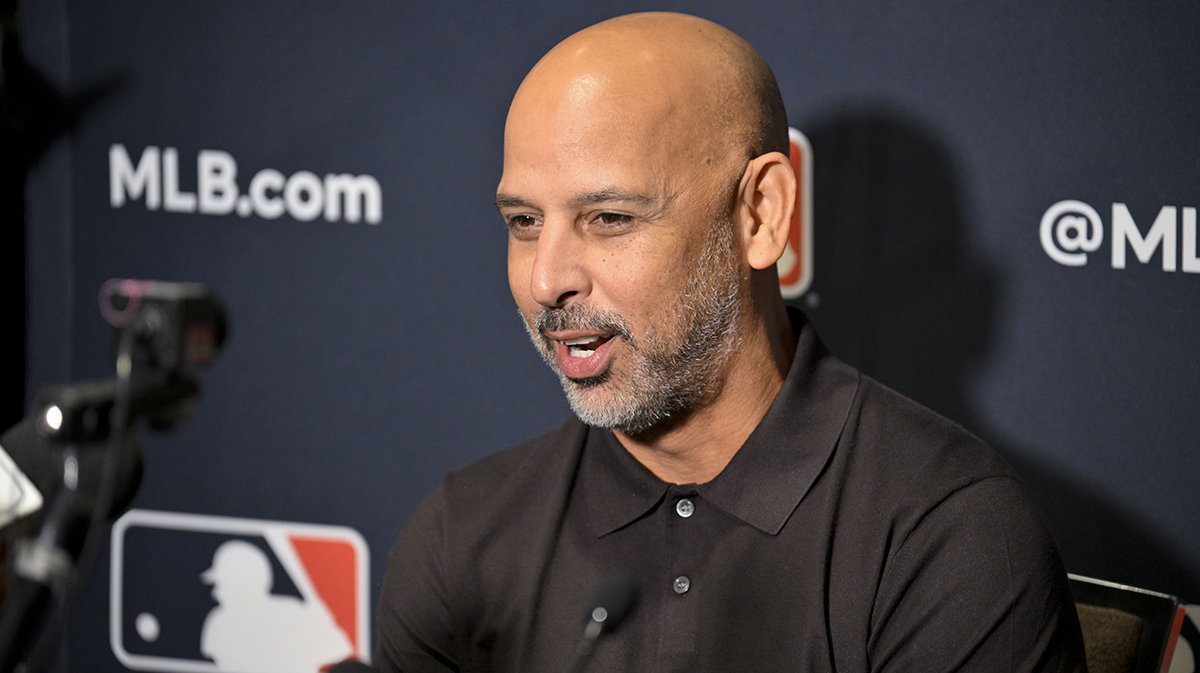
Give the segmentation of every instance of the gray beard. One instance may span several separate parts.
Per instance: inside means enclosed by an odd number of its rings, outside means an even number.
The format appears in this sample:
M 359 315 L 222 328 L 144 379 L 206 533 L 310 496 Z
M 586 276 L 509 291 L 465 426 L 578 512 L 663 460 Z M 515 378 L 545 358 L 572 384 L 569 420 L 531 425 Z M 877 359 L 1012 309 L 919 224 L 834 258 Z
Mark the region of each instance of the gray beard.
M 694 411 L 720 393 L 723 367 L 738 344 L 738 319 L 743 301 L 732 224 L 725 218 L 713 225 L 705 248 L 681 296 L 667 299 L 674 308 L 661 323 L 676 333 L 661 334 L 652 323 L 647 326 L 641 343 L 634 339 L 629 323 L 620 315 L 572 304 L 564 308 L 540 308 L 531 324 L 521 319 L 535 347 L 558 377 L 574 413 L 588 425 L 613 429 L 632 435 L 641 434 L 668 420 Z M 553 341 L 544 336 L 545 331 L 561 331 L 574 329 L 602 331 L 624 340 L 630 347 L 629 356 L 598 375 L 584 379 L 570 379 L 559 369 Z M 608 399 L 596 400 L 589 393 L 607 387 Z

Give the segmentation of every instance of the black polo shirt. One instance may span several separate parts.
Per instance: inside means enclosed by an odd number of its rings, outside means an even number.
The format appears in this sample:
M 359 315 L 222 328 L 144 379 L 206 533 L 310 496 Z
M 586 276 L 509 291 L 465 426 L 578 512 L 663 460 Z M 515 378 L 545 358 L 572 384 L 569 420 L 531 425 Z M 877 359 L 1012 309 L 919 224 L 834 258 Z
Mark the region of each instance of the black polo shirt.
M 1082 641 L 1061 562 L 1051 538 L 1022 486 L 992 451 L 964 430 L 864 376 L 827 354 L 811 329 L 796 313 L 797 354 L 784 385 L 760 424 L 721 474 L 705 485 L 670 485 L 657 479 L 622 448 L 611 433 L 572 420 L 554 431 L 450 474 L 413 514 L 390 555 L 378 614 L 379 645 L 376 665 L 386 671 L 563 671 L 582 632 L 585 602 L 598 581 L 614 568 L 628 570 L 641 584 L 638 605 L 619 630 L 598 643 L 589 671 L 1083 671 Z

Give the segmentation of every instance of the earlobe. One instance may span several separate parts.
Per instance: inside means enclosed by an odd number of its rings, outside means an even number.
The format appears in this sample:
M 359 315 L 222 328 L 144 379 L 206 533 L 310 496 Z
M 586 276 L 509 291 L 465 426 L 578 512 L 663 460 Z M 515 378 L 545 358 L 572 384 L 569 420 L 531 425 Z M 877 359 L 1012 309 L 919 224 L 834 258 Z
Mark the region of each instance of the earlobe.
M 797 194 L 797 180 L 788 157 L 778 152 L 771 152 L 755 158 L 748 164 L 739 187 L 739 211 L 745 219 L 741 224 L 744 250 L 748 264 L 755 269 L 762 270 L 774 265 L 783 254 L 786 246 Z

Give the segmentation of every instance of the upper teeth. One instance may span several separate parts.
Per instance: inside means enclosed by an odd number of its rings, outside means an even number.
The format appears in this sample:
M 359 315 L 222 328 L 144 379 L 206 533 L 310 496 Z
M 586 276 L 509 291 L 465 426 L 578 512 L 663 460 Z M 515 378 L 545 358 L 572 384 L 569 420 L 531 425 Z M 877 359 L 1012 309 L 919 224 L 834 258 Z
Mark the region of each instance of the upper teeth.
M 561 341 L 563 344 L 569 346 L 581 345 L 591 343 L 596 341 L 600 338 L 592 335 L 587 337 L 583 337 Z

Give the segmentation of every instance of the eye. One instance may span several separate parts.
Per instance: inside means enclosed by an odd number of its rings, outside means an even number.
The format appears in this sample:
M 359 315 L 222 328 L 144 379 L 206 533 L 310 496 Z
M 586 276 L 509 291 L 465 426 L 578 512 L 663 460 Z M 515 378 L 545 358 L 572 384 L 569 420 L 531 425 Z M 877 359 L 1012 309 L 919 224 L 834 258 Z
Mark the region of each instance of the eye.
M 608 212 L 602 212 L 595 217 L 595 221 L 606 227 L 615 228 L 619 228 L 627 226 L 633 223 L 633 217 L 627 214 Z
M 519 214 L 506 217 L 506 225 L 511 235 L 519 239 L 526 239 L 536 237 L 540 224 L 538 220 L 531 215 L 523 214 Z

